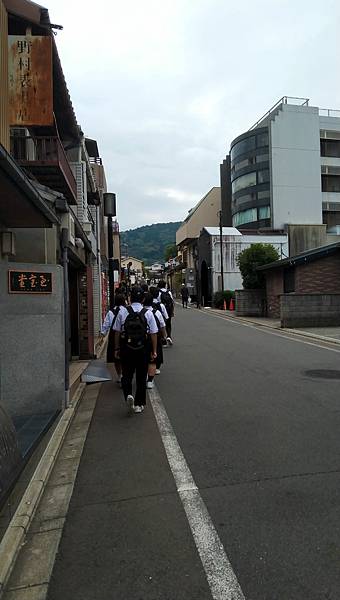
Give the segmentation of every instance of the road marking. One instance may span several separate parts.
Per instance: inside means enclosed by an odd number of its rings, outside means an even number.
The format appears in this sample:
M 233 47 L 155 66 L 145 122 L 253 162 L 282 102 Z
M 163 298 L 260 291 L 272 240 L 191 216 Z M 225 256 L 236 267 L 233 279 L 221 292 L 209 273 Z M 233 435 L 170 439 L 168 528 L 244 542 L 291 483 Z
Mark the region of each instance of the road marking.
M 237 321 L 232 317 L 226 317 L 214 314 L 214 313 L 203 311 L 197 311 L 202 314 L 211 316 L 233 324 L 239 326 L 248 327 L 264 333 L 289 340 L 323 349 L 334 352 L 340 353 L 340 349 L 332 348 L 308 341 L 294 337 L 298 335 L 291 332 L 283 333 L 279 333 L 275 331 L 271 330 L 265 326 L 261 326 L 254 324 L 246 323 L 241 321 Z M 325 341 L 324 344 L 331 343 Z
M 244 596 L 221 541 L 215 529 L 207 509 L 197 487 L 178 442 L 160 396 L 155 386 L 152 390 L 148 390 L 150 400 L 168 460 L 177 488 L 178 493 L 185 511 L 193 537 L 206 575 L 213 600 L 245 600 Z

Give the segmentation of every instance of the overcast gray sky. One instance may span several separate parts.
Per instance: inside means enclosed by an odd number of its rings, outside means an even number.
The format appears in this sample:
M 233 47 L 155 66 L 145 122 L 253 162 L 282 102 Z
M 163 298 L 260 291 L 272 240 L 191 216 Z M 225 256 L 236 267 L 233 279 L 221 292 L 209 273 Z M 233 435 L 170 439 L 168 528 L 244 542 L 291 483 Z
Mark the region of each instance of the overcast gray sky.
M 214 186 L 219 185 L 219 166 L 233 138 L 247 129 L 283 95 L 308 97 L 315 106 L 340 109 L 339 61 L 340 0 L 162 0 L 108 0 L 96 1 L 46 0 L 52 22 L 64 25 L 56 39 L 65 75 L 78 120 L 87 136 L 97 139 L 105 167 L 109 190 L 117 193 L 120 226 L 122 230 L 145 224 L 182 220 L 190 208 Z

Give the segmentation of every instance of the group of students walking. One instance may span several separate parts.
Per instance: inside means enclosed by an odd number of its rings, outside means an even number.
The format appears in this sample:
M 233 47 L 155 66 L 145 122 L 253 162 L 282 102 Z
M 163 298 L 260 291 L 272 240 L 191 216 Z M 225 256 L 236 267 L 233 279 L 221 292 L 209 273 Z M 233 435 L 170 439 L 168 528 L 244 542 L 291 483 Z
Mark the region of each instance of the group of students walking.
M 130 411 L 139 414 L 143 412 L 146 404 L 146 389 L 153 388 L 155 375 L 159 374 L 163 363 L 163 348 L 173 344 L 172 335 L 172 319 L 174 315 L 174 301 L 170 290 L 168 290 L 164 281 L 160 281 L 158 287 L 145 285 L 132 287 L 129 295 L 122 293 L 115 293 L 115 307 L 107 313 L 101 331 L 103 336 L 109 332 L 107 352 L 107 363 L 114 363 L 119 383 L 121 384 L 125 400 Z M 134 374 L 136 378 L 136 390 L 134 395 L 132 387 Z

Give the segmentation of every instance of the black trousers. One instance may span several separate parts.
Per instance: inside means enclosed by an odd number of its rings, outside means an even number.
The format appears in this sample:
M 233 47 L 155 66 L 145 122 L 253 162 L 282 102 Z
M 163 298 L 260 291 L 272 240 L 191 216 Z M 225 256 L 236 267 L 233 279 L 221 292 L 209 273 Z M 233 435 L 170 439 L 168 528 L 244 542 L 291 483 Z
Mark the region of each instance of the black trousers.
M 183 308 L 186 307 L 187 309 L 188 305 L 188 298 L 182 297 L 182 304 Z
M 170 337 L 171 337 L 172 325 L 171 323 L 172 317 L 170 317 L 166 320 L 165 325 L 166 323 L 166 328 L 167 336 Z
M 160 338 L 158 338 L 157 343 L 157 349 L 156 368 L 159 369 L 163 363 L 163 346 Z
M 148 354 L 146 350 L 135 350 L 123 349 L 121 352 L 122 376 L 121 383 L 125 399 L 126 401 L 128 395 L 132 395 L 132 383 L 134 375 L 136 375 L 136 392 L 134 396 L 135 400 L 134 402 L 135 406 L 141 406 L 146 404 L 146 382 L 148 366 Z

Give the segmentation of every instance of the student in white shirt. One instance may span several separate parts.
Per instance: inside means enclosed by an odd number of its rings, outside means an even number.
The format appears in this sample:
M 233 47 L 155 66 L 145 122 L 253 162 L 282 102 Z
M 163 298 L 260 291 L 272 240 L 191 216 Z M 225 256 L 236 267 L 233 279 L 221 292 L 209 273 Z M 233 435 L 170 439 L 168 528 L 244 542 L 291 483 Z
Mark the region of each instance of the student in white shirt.
M 159 290 L 159 294 L 158 298 L 160 302 L 164 304 L 168 314 L 168 318 L 166 321 L 167 336 L 167 340 L 169 345 L 173 345 L 172 334 L 172 319 L 174 316 L 174 302 L 173 297 L 171 291 L 167 289 L 166 282 L 162 280 L 158 285 Z
M 156 360 L 157 356 L 157 335 L 158 329 L 153 313 L 143 307 L 144 293 L 142 289 L 134 286 L 131 290 L 131 306 L 121 308 L 113 326 L 115 334 L 116 357 L 120 356 L 122 367 L 122 386 L 125 399 L 130 410 L 136 413 L 143 413 L 146 403 L 146 380 L 149 360 Z M 132 393 L 132 381 L 135 373 L 136 377 L 136 392 L 134 397 Z M 148 335 L 151 342 L 151 353 L 148 341 Z M 136 318 L 132 313 L 138 313 L 140 318 Z M 120 347 L 119 351 L 116 349 Z
M 162 314 L 159 308 L 160 304 L 153 305 L 153 297 L 151 293 L 146 293 L 144 301 L 144 307 L 151 311 L 155 318 L 158 329 L 157 340 L 157 356 L 156 360 L 149 363 L 148 370 L 147 388 L 150 389 L 154 387 L 154 383 L 153 381 L 155 374 L 160 374 L 160 368 L 163 363 L 163 355 L 162 340 L 166 340 L 166 331 L 165 322 Z
M 115 306 L 114 306 L 113 310 L 109 310 L 105 317 L 103 324 L 101 328 L 100 335 L 104 337 L 109 333 L 107 348 L 107 364 L 114 363 L 115 368 L 117 375 L 117 383 L 121 383 L 121 378 L 122 372 L 120 359 L 115 357 L 115 335 L 114 331 L 112 327 L 117 317 L 121 307 L 125 305 L 125 297 L 121 294 L 115 294 L 114 302 Z

